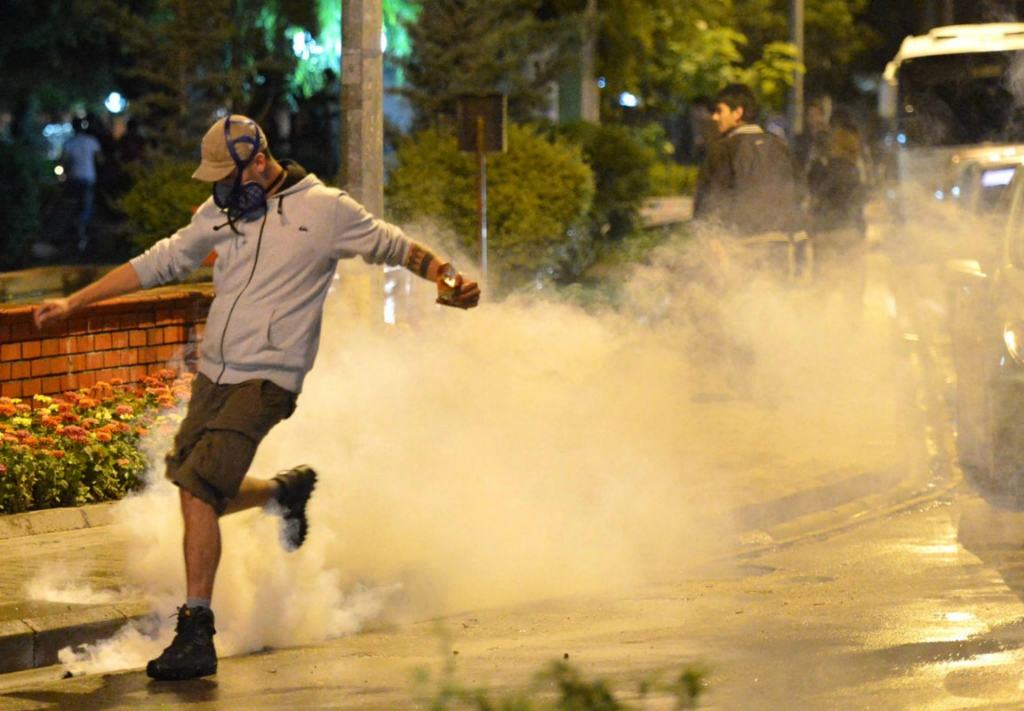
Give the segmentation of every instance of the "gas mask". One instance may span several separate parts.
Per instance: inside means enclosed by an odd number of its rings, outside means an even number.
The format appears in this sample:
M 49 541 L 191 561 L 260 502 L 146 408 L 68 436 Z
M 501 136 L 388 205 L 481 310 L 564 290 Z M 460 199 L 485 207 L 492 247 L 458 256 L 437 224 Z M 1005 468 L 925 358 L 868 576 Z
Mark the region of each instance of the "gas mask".
M 261 137 L 259 127 L 252 121 L 255 136 L 245 135 L 233 138 L 231 134 L 231 121 L 230 117 L 224 122 L 225 142 L 236 167 L 233 183 L 222 181 L 213 183 L 213 198 L 216 205 L 227 214 L 229 222 L 257 219 L 265 213 L 267 206 L 267 196 L 265 188 L 256 182 L 243 182 L 242 173 L 253 161 L 260 149 Z M 249 150 L 244 160 L 239 154 L 237 145 L 247 146 Z

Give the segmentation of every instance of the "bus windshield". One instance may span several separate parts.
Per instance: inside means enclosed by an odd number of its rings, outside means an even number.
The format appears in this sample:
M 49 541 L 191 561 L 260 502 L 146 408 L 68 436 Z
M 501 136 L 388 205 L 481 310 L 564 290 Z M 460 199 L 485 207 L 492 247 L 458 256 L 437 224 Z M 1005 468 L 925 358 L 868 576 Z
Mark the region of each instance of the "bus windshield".
M 1018 109 L 1010 83 L 1017 62 L 1024 60 L 1024 49 L 1007 52 L 978 52 L 920 57 L 906 60 L 899 67 L 899 125 L 902 143 L 907 146 L 950 146 L 991 142 L 1019 142 L 1024 140 L 1024 110 Z M 1020 81 L 1024 88 L 1024 75 Z

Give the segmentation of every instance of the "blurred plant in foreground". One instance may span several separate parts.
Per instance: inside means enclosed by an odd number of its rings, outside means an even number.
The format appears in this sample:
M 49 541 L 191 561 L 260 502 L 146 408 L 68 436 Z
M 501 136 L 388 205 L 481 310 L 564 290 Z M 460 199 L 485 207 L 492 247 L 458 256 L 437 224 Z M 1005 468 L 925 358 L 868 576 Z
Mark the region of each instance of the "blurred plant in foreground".
M 656 676 L 642 680 L 638 685 L 632 702 L 623 701 L 606 680 L 586 680 L 579 670 L 563 659 L 555 661 L 535 676 L 534 681 L 526 692 L 509 691 L 496 694 L 484 689 L 468 689 L 454 681 L 454 663 L 447 663 L 438 682 L 437 688 L 426 702 L 430 711 L 448 711 L 456 709 L 468 709 L 472 711 L 638 711 L 644 708 L 646 701 L 656 702 L 659 708 L 666 708 L 665 701 L 674 702 L 672 708 L 678 711 L 697 708 L 700 698 L 706 687 L 707 670 L 699 666 L 688 666 L 667 681 Z M 422 686 L 430 685 L 429 675 L 421 671 L 416 681 Z

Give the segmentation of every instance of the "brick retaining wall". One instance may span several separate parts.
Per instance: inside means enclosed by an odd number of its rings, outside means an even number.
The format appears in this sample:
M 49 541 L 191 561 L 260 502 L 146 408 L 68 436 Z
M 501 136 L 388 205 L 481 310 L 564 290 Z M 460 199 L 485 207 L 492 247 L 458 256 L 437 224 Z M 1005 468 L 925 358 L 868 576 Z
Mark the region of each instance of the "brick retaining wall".
M 83 309 L 68 320 L 37 329 L 32 320 L 32 306 L 0 307 L 0 396 L 27 397 L 37 394 L 51 395 L 91 386 L 98 382 L 118 378 L 126 382 L 136 382 L 162 368 L 171 368 L 178 371 L 195 370 L 207 312 L 212 298 L 212 289 L 200 287 L 193 290 L 162 288 L 99 303 Z

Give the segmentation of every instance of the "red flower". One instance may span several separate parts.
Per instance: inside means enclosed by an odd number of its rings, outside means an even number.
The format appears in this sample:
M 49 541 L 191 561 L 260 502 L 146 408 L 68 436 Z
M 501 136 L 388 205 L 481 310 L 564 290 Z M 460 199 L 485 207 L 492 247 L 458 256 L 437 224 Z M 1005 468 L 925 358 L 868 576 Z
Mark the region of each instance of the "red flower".
M 78 442 L 83 442 L 87 440 L 89 434 L 82 427 L 72 426 L 65 426 L 57 433 L 67 437 L 73 441 Z

